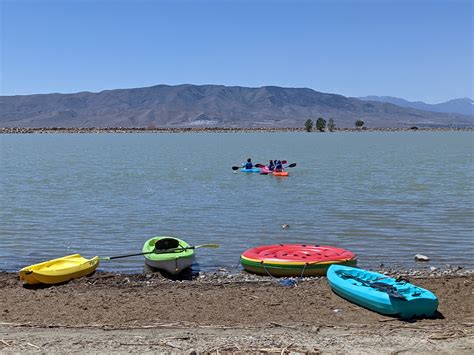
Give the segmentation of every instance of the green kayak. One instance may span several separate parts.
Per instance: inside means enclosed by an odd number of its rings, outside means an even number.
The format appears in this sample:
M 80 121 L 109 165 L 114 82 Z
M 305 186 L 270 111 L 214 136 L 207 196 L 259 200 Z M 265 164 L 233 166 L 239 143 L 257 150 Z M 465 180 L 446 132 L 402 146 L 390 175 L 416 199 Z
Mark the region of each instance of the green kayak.
M 169 249 L 160 247 L 161 250 L 154 253 L 144 255 L 146 264 L 152 268 L 163 270 L 173 275 L 176 275 L 193 264 L 194 258 L 194 249 L 184 249 L 190 247 L 188 243 L 175 237 L 163 236 L 156 236 L 146 241 L 142 249 L 143 253 L 155 251 L 155 243 L 166 246 L 167 242 L 171 242 L 170 245 L 177 243 L 177 247 L 173 247 Z

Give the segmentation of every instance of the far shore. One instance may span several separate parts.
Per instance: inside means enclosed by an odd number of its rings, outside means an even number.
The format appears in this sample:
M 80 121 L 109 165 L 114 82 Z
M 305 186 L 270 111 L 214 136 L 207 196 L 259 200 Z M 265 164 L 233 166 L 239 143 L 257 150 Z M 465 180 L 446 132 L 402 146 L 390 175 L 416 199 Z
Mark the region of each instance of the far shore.
M 292 132 L 315 133 L 352 132 L 396 132 L 419 131 L 474 131 L 474 127 L 421 127 L 413 126 L 411 127 L 377 128 L 370 128 L 366 127 L 360 128 L 337 128 L 331 132 L 327 130 L 323 131 L 313 130 L 312 132 L 308 132 L 303 128 L 286 127 L 278 128 L 262 127 L 264 128 L 237 128 L 215 127 L 182 127 L 178 128 L 174 127 L 150 128 L 130 127 L 77 127 L 73 128 L 59 127 L 30 128 L 26 127 L 0 127 L 0 134 L 24 134 L 63 133 L 244 133 L 267 132 Z

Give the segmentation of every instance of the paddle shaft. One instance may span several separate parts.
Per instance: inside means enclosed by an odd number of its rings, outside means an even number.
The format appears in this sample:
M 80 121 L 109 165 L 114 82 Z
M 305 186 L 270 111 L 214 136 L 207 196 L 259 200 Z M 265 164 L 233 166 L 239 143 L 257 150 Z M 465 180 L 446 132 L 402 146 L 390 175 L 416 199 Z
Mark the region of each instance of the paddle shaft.
M 256 163 L 258 164 L 254 164 L 254 167 L 262 168 L 266 166 L 264 164 Z M 242 166 L 232 166 L 232 170 L 238 170 L 244 167 Z M 292 167 L 296 166 L 296 163 L 292 164 L 289 164 L 291 165 L 287 167 Z M 282 164 L 286 164 L 287 162 L 286 160 L 282 160 Z
M 177 251 L 184 251 L 189 249 L 206 248 L 217 248 L 220 246 L 217 244 L 206 244 L 204 245 L 200 245 L 182 248 L 174 248 L 162 250 L 158 249 L 159 250 L 156 249 L 152 250 L 154 251 L 131 254 L 116 256 L 101 258 L 101 260 L 111 260 L 129 257 L 144 255 L 151 254 L 158 254 L 171 253 Z
M 101 258 L 101 260 L 112 260 L 117 259 L 130 257 L 144 255 L 148 254 L 155 253 L 155 251 L 153 251 L 149 252 L 142 253 L 130 254 L 117 256 L 107 257 Z
M 237 170 L 246 168 L 243 166 L 232 166 L 232 170 Z M 260 168 L 265 166 L 262 164 L 254 164 L 253 167 L 255 167 Z

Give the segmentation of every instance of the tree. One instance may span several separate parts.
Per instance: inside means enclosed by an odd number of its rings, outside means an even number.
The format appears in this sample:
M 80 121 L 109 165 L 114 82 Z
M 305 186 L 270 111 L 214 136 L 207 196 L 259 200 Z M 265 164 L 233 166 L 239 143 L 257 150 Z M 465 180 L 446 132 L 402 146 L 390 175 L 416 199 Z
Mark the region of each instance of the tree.
M 330 118 L 328 122 L 327 126 L 330 132 L 333 132 L 336 128 L 336 126 L 334 122 L 333 118 Z
M 307 119 L 305 123 L 305 129 L 307 132 L 311 132 L 313 128 L 313 121 L 311 119 Z
M 326 126 L 326 120 L 325 120 L 321 117 L 319 117 L 316 122 L 316 127 L 319 131 L 323 132 Z
M 359 119 L 359 121 L 358 119 L 355 123 L 356 128 L 362 128 L 360 127 L 364 126 L 364 121 L 363 121 Z

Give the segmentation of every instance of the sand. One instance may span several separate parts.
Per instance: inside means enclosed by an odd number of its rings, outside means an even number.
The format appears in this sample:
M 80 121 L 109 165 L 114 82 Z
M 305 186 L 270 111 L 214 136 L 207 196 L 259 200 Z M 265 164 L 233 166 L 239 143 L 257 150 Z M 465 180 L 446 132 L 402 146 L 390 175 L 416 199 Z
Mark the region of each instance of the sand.
M 0 273 L 0 352 L 89 353 L 108 353 L 112 352 L 135 353 L 167 352 L 172 353 L 336 353 L 421 353 L 474 353 L 473 285 L 474 273 L 464 271 L 432 275 L 411 276 L 410 281 L 435 292 L 440 301 L 439 314 L 433 319 L 420 319 L 409 322 L 377 314 L 345 301 L 331 291 L 325 278 L 308 278 L 299 281 L 295 287 L 281 286 L 276 279 L 226 274 L 203 275 L 190 281 L 174 281 L 163 278 L 160 274 L 126 275 L 99 273 L 61 285 L 39 288 L 24 288 L 13 273 Z

